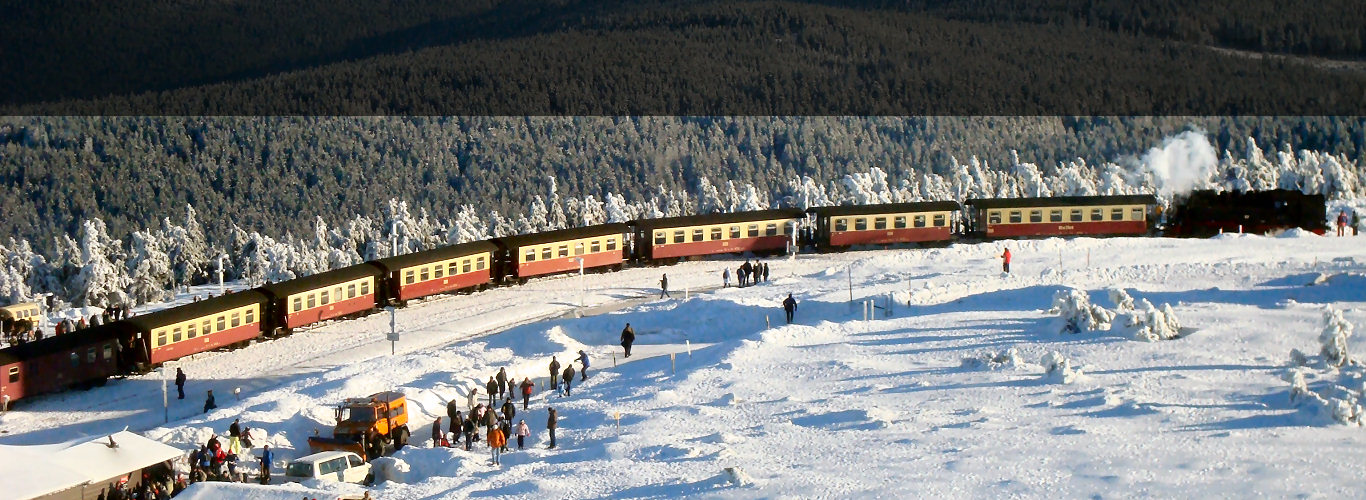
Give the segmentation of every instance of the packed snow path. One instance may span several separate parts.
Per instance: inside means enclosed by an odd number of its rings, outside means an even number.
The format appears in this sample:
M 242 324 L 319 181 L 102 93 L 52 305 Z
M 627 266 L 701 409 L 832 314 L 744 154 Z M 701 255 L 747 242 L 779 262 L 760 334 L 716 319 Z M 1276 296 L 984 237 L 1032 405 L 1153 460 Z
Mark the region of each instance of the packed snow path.
M 534 282 L 526 286 L 434 300 L 400 311 L 399 325 L 408 325 L 398 356 L 388 356 L 387 315 L 329 325 L 290 338 L 188 360 L 191 387 L 169 426 L 149 429 L 147 435 L 187 449 L 237 418 L 267 434 L 282 460 L 306 453 L 305 436 L 332 423 L 329 405 L 344 397 L 397 388 L 412 400 L 414 446 L 379 462 L 389 480 L 376 487 L 381 498 L 513 497 L 656 498 L 696 495 L 733 497 L 1092 496 L 1355 496 L 1366 430 L 1328 422 L 1291 403 L 1284 375 L 1291 348 L 1317 354 L 1323 305 L 1332 304 L 1361 326 L 1366 295 L 1366 239 L 1294 235 L 1282 238 L 1230 235 L 1207 240 L 1091 239 L 994 242 L 945 248 L 799 256 L 795 261 L 773 260 L 773 282 L 743 289 L 719 289 L 688 299 L 656 300 L 658 275 L 667 271 L 675 288 L 717 285 L 721 268 L 738 262 L 707 262 Z M 542 377 L 550 354 L 567 363 L 580 348 L 592 355 L 591 377 L 566 398 L 538 393 L 524 417 L 533 430 L 528 451 L 505 454 L 501 468 L 489 465 L 487 447 L 477 442 L 473 451 L 429 447 L 430 422 L 454 399 L 504 366 L 515 378 Z M 151 376 L 113 383 L 102 389 L 44 399 L 4 417 L 6 443 L 49 441 L 123 425 L 147 428 L 160 423 L 159 379 Z M 1155 304 L 1170 303 L 1190 333 L 1174 341 L 1142 342 L 1104 332 L 1060 334 L 1048 309 L 1055 291 L 1078 288 L 1107 306 L 1105 290 L 1114 286 Z M 650 299 L 614 314 L 530 322 L 574 310 L 583 285 L 590 305 L 643 297 Z M 1044 375 L 1041 358 L 1056 350 L 1082 372 L 1068 385 Z M 893 294 L 893 315 L 868 321 L 849 300 L 851 282 L 856 301 Z M 637 355 L 613 367 L 618 332 L 627 321 L 638 331 Z M 546 451 L 546 401 L 561 411 L 560 448 Z M 783 326 L 779 301 L 790 291 L 798 298 L 797 325 Z M 221 408 L 202 416 L 202 388 L 214 387 Z M 997 257 L 1007 245 L 1015 255 L 1012 276 L 1001 276 Z M 987 366 L 963 361 L 1004 354 L 1014 347 L 1011 361 Z M 264 380 L 236 402 L 229 389 L 248 380 Z

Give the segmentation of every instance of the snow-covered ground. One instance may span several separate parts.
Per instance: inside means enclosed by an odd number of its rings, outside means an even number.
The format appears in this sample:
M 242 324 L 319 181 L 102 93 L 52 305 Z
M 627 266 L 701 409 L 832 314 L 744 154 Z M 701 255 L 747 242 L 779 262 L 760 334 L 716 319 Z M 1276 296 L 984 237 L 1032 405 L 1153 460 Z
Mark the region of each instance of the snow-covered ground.
M 199 355 L 180 363 L 190 376 L 186 400 L 177 402 L 171 386 L 170 423 L 163 423 L 160 374 L 113 381 L 106 388 L 42 397 L 0 418 L 2 444 L 43 444 L 127 426 L 187 451 L 239 417 L 277 451 L 277 475 L 284 460 L 307 453 L 306 437 L 332 425 L 331 403 L 394 388 L 409 396 L 415 445 L 377 463 L 387 480 L 374 487 L 377 498 L 526 497 L 542 498 L 801 497 L 1225 497 L 1359 497 L 1360 468 L 1366 456 L 1366 434 L 1359 426 L 1363 372 L 1358 366 L 1332 367 L 1319 353 L 1329 304 L 1355 326 L 1366 321 L 1366 238 L 1320 237 L 1296 231 L 1279 237 L 1228 235 L 1206 240 L 1128 238 L 1012 241 L 773 259 L 771 282 L 743 289 L 718 289 L 721 268 L 738 266 L 738 260 L 692 262 L 670 267 L 536 281 L 524 286 L 429 300 L 397 312 L 402 339 L 391 356 L 386 314 L 337 323 L 235 351 Z M 478 442 L 474 451 L 430 447 L 430 424 L 449 400 L 486 381 L 498 368 L 542 382 L 551 354 L 566 362 L 581 348 L 593 356 L 589 379 L 564 398 L 538 391 L 524 417 L 533 430 L 527 450 L 505 454 L 501 468 L 489 464 L 488 449 Z M 1181 334 L 1172 340 L 1137 341 L 1128 314 L 1114 315 L 1111 288 L 1179 318 Z M 1071 288 L 1115 324 L 1063 334 L 1053 297 Z M 559 448 L 546 450 L 546 405 L 560 410 Z M 633 358 L 622 359 L 616 337 L 628 321 L 639 334 Z M 796 325 L 784 325 L 779 303 L 790 292 L 799 302 Z M 894 307 L 865 322 L 863 301 L 888 302 Z M 1002 277 L 998 257 L 1006 246 L 1014 253 L 1013 274 Z M 659 274 L 668 272 L 674 298 L 657 300 Z M 200 413 L 205 389 L 214 389 L 220 409 Z M 1292 349 L 1305 358 L 1292 365 Z M 1349 355 L 1359 343 L 1347 337 Z

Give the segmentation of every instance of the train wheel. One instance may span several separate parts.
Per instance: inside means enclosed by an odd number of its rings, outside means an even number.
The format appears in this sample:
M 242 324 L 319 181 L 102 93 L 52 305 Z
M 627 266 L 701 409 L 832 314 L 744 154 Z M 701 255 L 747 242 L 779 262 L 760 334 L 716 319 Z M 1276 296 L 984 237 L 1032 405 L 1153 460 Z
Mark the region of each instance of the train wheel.
M 94 380 L 94 385 L 98 387 L 104 387 L 108 380 L 108 376 L 100 376 Z

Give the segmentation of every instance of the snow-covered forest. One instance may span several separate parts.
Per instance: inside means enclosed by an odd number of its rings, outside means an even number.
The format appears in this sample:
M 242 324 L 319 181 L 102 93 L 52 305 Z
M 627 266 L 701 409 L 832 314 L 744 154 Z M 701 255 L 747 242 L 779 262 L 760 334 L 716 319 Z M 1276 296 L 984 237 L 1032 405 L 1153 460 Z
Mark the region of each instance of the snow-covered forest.
M 1282 188 L 1326 195 L 1331 204 L 1366 196 L 1361 165 L 1345 154 L 1289 149 L 1266 151 L 1249 137 L 1245 154 L 1218 153 L 1203 132 L 1189 131 L 1165 139 L 1150 150 L 1096 164 L 1079 159 L 1045 167 L 1016 159 L 1008 165 L 992 165 L 975 157 L 951 160 L 945 175 L 927 171 L 892 170 L 870 165 L 867 171 L 830 179 L 793 176 L 779 192 L 766 193 L 745 181 L 697 177 L 688 190 L 672 190 L 662 186 L 633 202 L 622 194 L 609 192 L 601 200 L 591 194 L 581 198 L 560 196 L 555 177 L 546 177 L 544 194 L 533 196 L 519 214 L 499 213 L 470 203 L 460 205 L 453 218 L 441 219 L 400 199 L 389 199 L 381 217 L 353 216 L 343 224 L 331 225 L 317 216 L 312 234 L 266 235 L 234 226 L 225 242 L 208 239 L 193 205 L 163 217 L 158 225 L 115 237 L 100 219 L 84 220 L 76 235 L 57 235 L 51 256 L 36 252 L 28 240 L 12 238 L 0 246 L 0 298 L 19 303 L 50 292 L 64 305 L 84 306 L 135 305 L 164 299 L 174 289 L 215 280 L 221 257 L 225 279 L 241 280 L 253 286 L 295 278 L 374 259 L 487 238 L 636 219 L 777 208 L 966 199 L 976 197 L 1015 197 L 1152 193 L 1167 203 L 1173 194 L 1194 189 L 1255 190 Z

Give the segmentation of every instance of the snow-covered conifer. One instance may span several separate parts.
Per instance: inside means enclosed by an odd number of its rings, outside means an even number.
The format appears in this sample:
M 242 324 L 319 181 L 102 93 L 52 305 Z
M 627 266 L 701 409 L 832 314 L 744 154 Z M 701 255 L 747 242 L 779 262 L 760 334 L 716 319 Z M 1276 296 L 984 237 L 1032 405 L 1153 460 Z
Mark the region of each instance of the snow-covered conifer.
M 1330 366 L 1342 366 L 1352 361 L 1348 351 L 1347 339 L 1351 337 L 1354 327 L 1350 322 L 1345 319 L 1341 311 L 1330 306 L 1324 311 L 1324 320 L 1325 324 L 1319 336 L 1319 341 L 1321 345 L 1321 353 Z
M 139 304 L 163 300 L 167 295 L 167 289 L 173 286 L 173 271 L 170 257 L 166 254 L 162 238 L 149 231 L 135 231 L 131 236 L 129 258 L 127 262 L 129 281 L 128 291 L 135 304 Z

